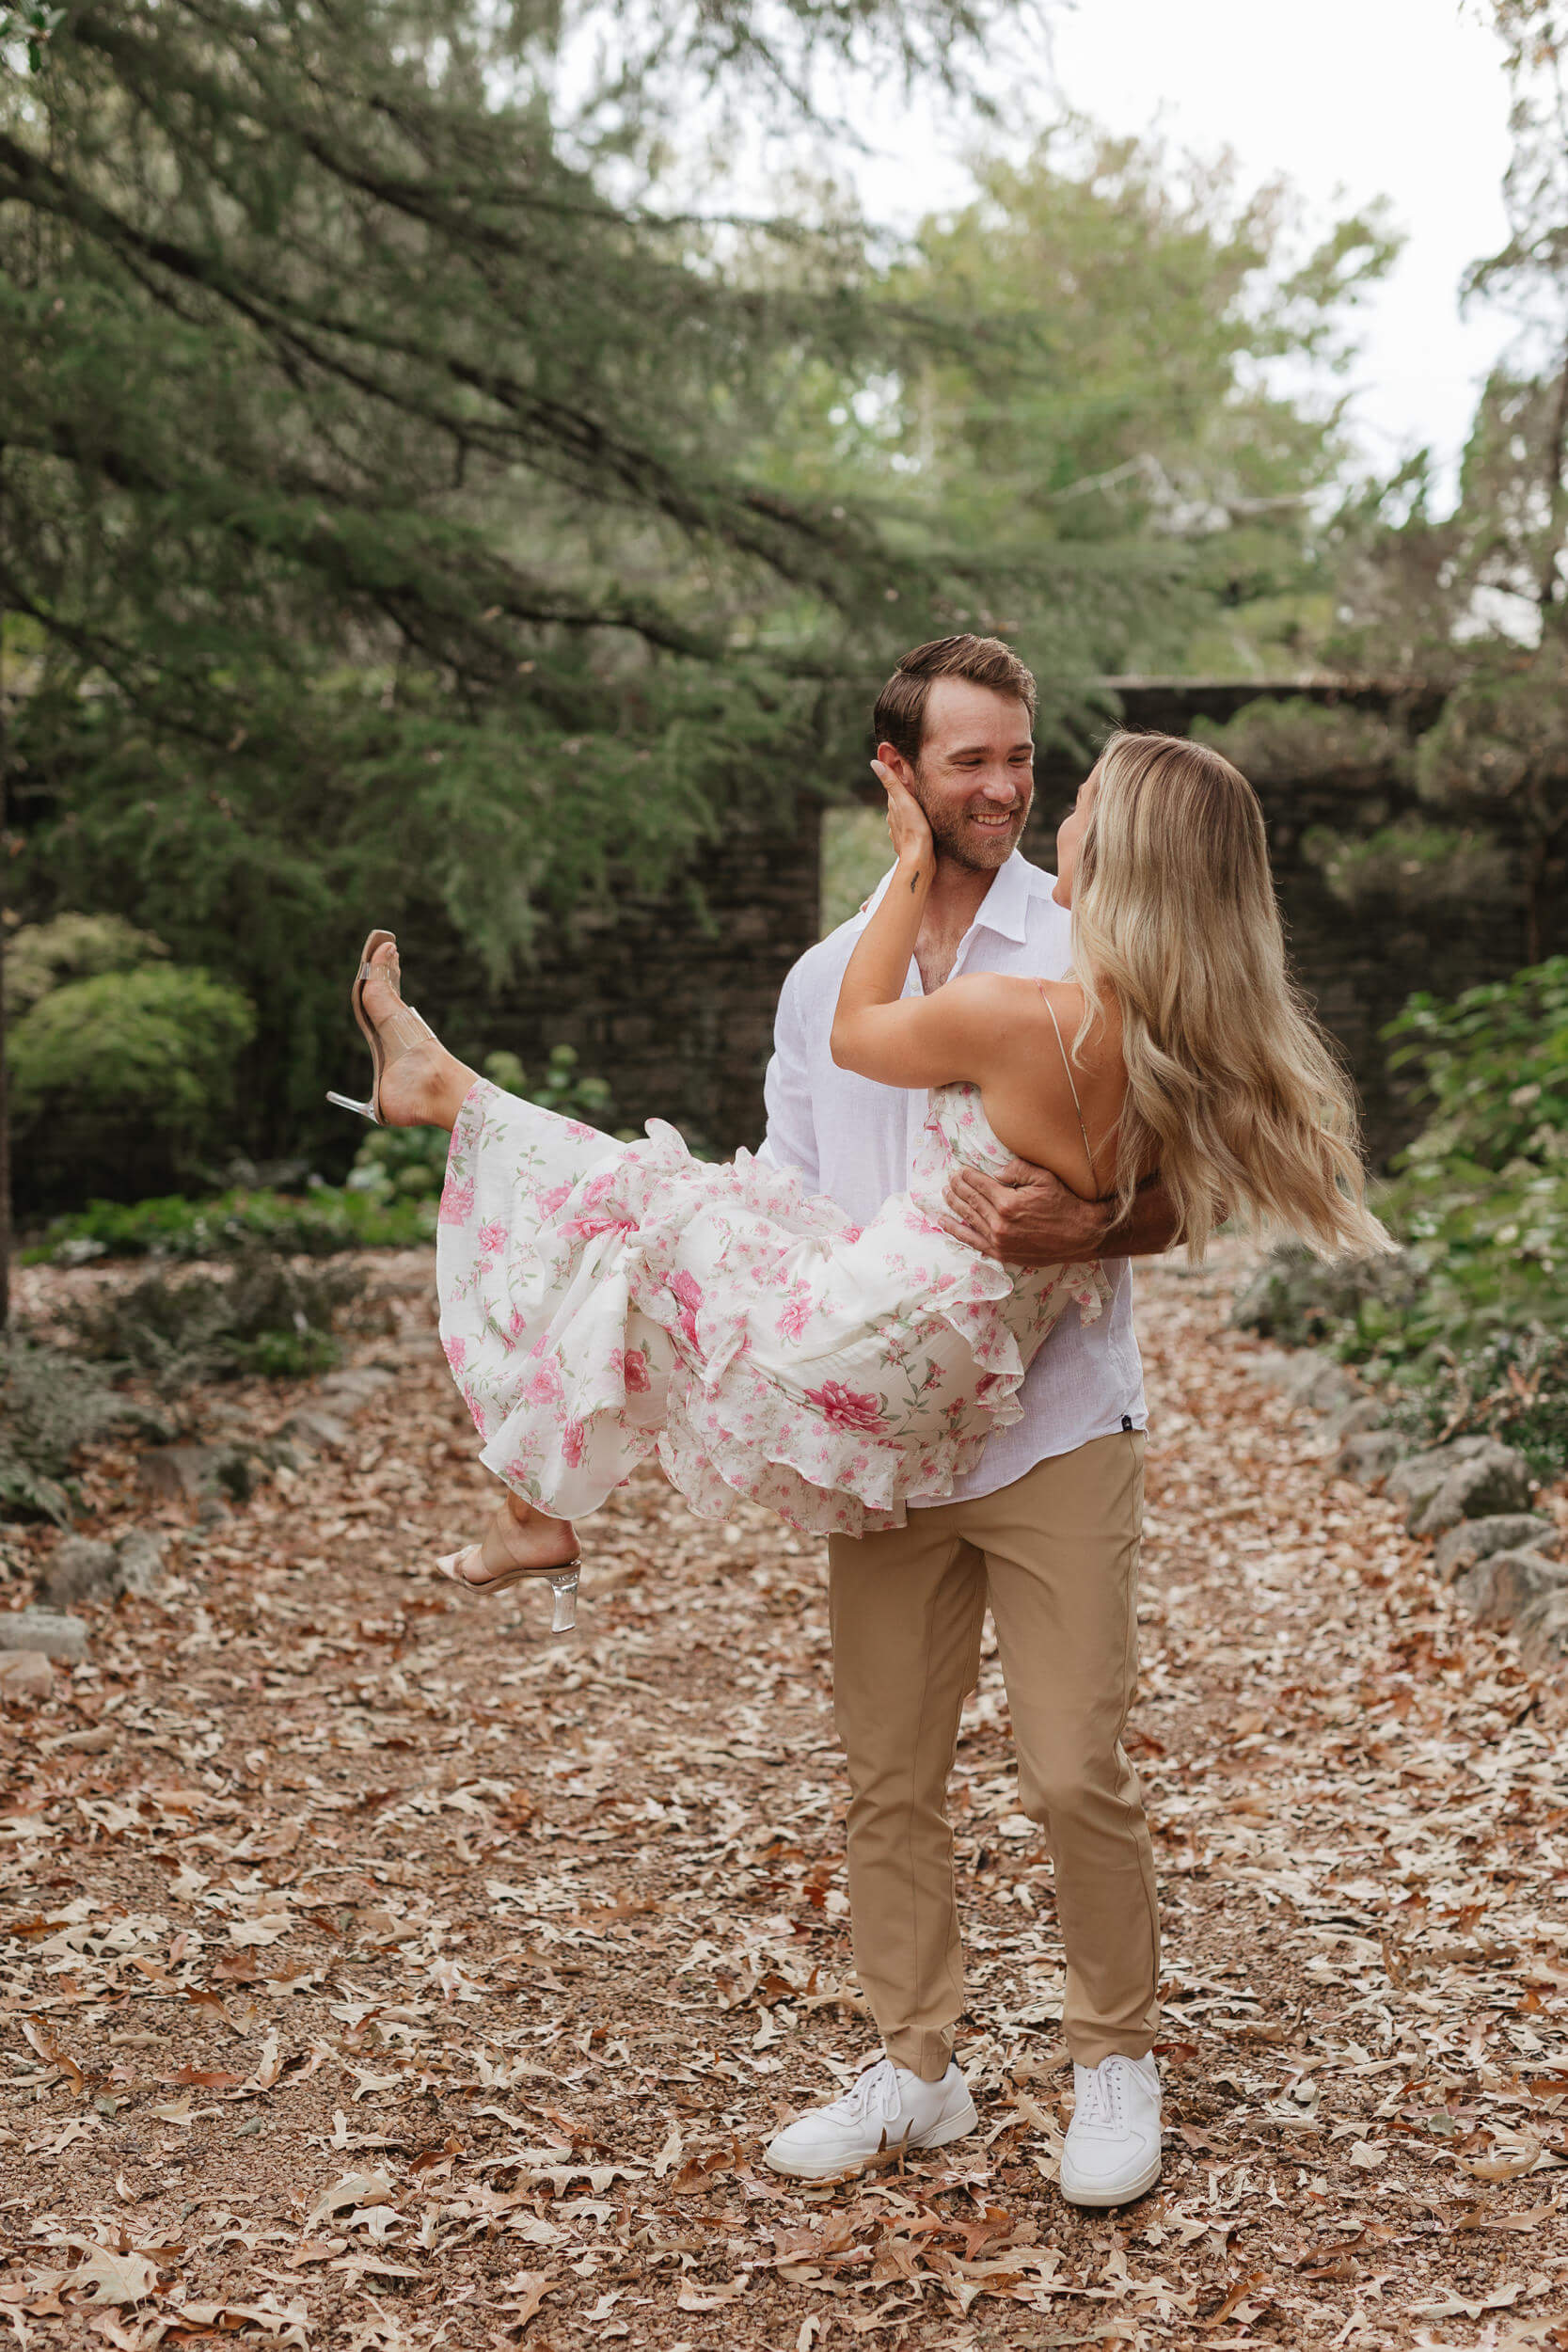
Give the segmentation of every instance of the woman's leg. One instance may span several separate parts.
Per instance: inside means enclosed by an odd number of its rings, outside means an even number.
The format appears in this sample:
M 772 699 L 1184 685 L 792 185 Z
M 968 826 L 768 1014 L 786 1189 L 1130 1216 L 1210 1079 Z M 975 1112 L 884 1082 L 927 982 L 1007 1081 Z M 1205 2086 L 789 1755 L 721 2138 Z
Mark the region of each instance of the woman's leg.
M 366 1015 L 381 1034 L 386 1059 L 378 1095 L 383 1120 L 390 1125 L 434 1125 L 451 1132 L 478 1074 L 452 1056 L 404 1002 L 399 992 L 399 966 L 395 943 L 388 941 L 373 952 L 362 996 Z M 510 1570 L 524 1569 L 545 1573 L 577 1557 L 579 1543 L 572 1521 L 547 1517 L 509 1489 L 480 1543 L 468 1546 L 456 1559 L 453 1571 L 458 1581 L 481 1587 Z
M 578 1540 L 573 1521 L 547 1517 L 509 1489 L 480 1543 L 469 1546 L 456 1557 L 453 1571 L 457 1581 L 481 1588 L 517 1568 L 541 1573 L 560 1567 L 578 1556 Z
M 450 1053 L 403 1000 L 399 992 L 399 966 L 395 943 L 387 941 L 373 952 L 361 997 L 367 1017 L 381 1034 L 386 1061 L 380 1085 L 379 1103 L 384 1121 L 394 1126 L 432 1124 L 450 1132 L 478 1074 Z

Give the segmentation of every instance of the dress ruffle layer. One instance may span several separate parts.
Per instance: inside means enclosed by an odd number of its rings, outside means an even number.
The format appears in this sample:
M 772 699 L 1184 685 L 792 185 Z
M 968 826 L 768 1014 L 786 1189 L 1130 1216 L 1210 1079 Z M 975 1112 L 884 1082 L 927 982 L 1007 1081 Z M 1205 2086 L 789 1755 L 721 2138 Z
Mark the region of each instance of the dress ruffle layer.
M 974 1466 L 990 1434 L 1022 1418 L 1017 1393 L 1038 1340 L 1071 1302 L 1089 1321 L 1101 1312 L 1105 1286 L 1097 1267 L 1019 1278 L 943 1233 L 933 1214 L 964 1122 L 975 1126 L 972 1089 L 943 1089 L 927 1132 L 930 1190 L 897 1197 L 862 1231 L 833 1203 L 744 1151 L 721 1165 L 694 1160 L 673 1128 L 652 1120 L 645 1139 L 626 1145 L 478 1082 L 466 1100 L 452 1136 L 437 1235 L 442 1342 L 483 1441 L 482 1459 L 509 1485 L 554 1517 L 587 1513 L 656 1450 L 670 1479 L 701 1515 L 727 1518 L 743 1499 L 763 1503 L 806 1533 L 854 1533 L 903 1523 L 907 1497 L 941 1499 Z

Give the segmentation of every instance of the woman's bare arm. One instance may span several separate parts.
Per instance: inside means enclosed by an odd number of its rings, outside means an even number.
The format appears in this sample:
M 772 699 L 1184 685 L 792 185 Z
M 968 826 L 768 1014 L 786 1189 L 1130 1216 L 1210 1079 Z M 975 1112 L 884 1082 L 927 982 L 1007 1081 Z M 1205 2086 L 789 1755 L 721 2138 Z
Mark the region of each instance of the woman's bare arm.
M 1019 984 L 997 976 L 981 975 L 950 983 L 929 996 L 904 998 L 903 992 L 933 878 L 936 858 L 928 826 L 920 806 L 901 786 L 889 782 L 890 823 L 898 862 L 858 942 L 842 982 L 830 1041 L 834 1064 L 886 1085 L 912 1089 L 961 1080 L 984 1083 L 1003 1027 L 1003 1001 Z
M 931 995 L 846 1005 L 848 973 L 832 1030 L 831 1049 L 836 1065 L 885 1085 L 902 1089 L 922 1089 L 965 1080 L 984 1086 L 991 1071 L 1009 1018 L 1016 1022 L 1018 1008 L 1011 1000 L 1020 984 L 996 975 L 977 975 L 948 982 Z

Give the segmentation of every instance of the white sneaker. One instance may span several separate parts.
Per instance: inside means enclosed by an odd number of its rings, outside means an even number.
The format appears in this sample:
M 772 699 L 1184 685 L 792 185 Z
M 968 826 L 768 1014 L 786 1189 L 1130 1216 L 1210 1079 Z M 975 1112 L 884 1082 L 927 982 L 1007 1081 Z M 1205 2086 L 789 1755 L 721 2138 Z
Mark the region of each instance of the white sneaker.
M 963 2075 L 953 2062 L 940 2081 L 931 2084 L 884 2057 L 862 2074 L 845 2096 L 801 2117 L 779 2133 L 766 2148 L 764 2160 L 773 2170 L 799 2178 L 828 2177 L 861 2166 L 885 2150 L 901 2144 L 911 2150 L 939 2147 L 977 2128 L 978 2118 Z
M 1092 2069 L 1074 2064 L 1076 2103 L 1059 2163 L 1062 2196 L 1073 2205 L 1106 2208 L 1132 2201 L 1153 2186 L 1161 2172 L 1161 2090 L 1157 2064 L 1152 2056 L 1135 2059 L 1116 2053 Z

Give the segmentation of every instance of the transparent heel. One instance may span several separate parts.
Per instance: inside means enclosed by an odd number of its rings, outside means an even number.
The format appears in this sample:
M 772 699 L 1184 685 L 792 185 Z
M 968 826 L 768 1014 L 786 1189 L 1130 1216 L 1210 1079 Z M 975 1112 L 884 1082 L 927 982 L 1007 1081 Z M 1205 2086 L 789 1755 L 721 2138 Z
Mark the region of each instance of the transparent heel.
M 572 1629 L 576 1627 L 576 1604 L 579 1580 L 578 1571 L 574 1567 L 549 1575 L 548 1581 L 553 1597 L 553 1613 L 550 1631 L 557 1632 Z
M 328 1090 L 325 1099 L 331 1104 L 361 1117 L 372 1123 L 381 1124 L 373 1104 L 370 1102 L 362 1102 L 335 1091 Z

